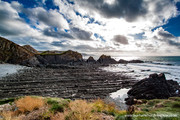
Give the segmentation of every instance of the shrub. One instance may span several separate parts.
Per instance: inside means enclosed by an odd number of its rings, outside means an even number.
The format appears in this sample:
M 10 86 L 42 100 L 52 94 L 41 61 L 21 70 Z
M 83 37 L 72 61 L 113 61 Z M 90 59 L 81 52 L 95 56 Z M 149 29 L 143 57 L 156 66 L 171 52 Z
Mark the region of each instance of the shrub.
M 44 106 L 44 102 L 42 98 L 38 98 L 27 96 L 25 97 L 20 99 L 16 101 L 15 102 L 16 106 L 18 107 L 18 111 L 19 111 L 23 113 L 28 112 L 34 111 L 32 110 L 38 109 Z

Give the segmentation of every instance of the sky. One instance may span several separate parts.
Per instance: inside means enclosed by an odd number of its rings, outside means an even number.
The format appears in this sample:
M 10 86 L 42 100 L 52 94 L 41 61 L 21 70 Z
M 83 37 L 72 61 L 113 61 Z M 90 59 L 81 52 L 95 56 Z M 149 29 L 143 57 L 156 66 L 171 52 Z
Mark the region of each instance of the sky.
M 180 56 L 180 0 L 0 0 L 0 36 L 4 37 L 20 45 L 30 45 L 39 51 L 50 50 L 55 50 L 64 51 L 69 49 L 93 56 L 104 54 L 110 55 L 115 57 L 122 56 Z

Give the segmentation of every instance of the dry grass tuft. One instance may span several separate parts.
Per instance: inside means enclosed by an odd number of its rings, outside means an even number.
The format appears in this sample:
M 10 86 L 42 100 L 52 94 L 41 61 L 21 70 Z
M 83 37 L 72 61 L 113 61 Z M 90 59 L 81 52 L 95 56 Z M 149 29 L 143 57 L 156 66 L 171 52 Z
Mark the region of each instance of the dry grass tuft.
M 20 99 L 16 101 L 15 102 L 16 106 L 18 107 L 18 111 L 23 112 L 21 113 L 29 112 L 34 111 L 32 110 L 38 109 L 44 106 L 45 104 L 42 98 L 38 98 L 27 96 L 25 97 Z
M 69 112 L 67 111 L 63 112 L 65 113 L 59 112 L 57 113 L 53 116 L 51 116 L 51 120 L 67 120 L 66 117 L 67 115 L 68 117 Z M 68 118 L 68 120 L 69 120 L 69 119 Z
M 21 117 L 19 117 L 15 116 L 14 112 L 10 111 L 5 111 L 1 113 L 0 112 L 0 116 L 4 117 L 3 118 L 3 120 L 22 120 Z
M 76 101 L 72 101 L 69 103 L 69 107 L 72 112 L 73 113 L 68 115 L 70 116 L 66 116 L 67 119 L 72 120 L 92 120 L 93 113 L 92 112 L 93 107 L 92 103 L 89 103 L 85 100 L 74 100 Z

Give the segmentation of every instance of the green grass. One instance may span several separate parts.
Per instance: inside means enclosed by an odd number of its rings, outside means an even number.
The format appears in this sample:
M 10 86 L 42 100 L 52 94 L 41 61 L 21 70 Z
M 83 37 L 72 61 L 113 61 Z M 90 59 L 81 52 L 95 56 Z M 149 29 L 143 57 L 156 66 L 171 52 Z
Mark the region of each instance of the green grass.
M 48 105 L 51 105 L 50 111 L 53 112 L 64 112 L 64 108 L 67 108 L 70 101 L 69 99 L 65 99 L 51 98 L 47 98 L 47 100 L 46 100 Z
M 142 114 L 144 115 L 134 114 L 138 116 L 133 117 L 133 120 L 139 120 L 143 119 L 150 120 L 179 120 L 180 118 L 180 97 L 172 97 L 168 99 L 155 99 L 147 101 L 147 103 L 145 104 L 137 105 L 135 106 L 142 109 L 140 110 L 144 113 Z M 157 104 L 162 104 L 162 106 L 160 107 L 156 107 Z
M 15 101 L 17 99 L 15 98 L 7 98 L 9 99 L 4 99 L 0 100 L 0 105 L 6 104 L 7 103 L 11 103 Z

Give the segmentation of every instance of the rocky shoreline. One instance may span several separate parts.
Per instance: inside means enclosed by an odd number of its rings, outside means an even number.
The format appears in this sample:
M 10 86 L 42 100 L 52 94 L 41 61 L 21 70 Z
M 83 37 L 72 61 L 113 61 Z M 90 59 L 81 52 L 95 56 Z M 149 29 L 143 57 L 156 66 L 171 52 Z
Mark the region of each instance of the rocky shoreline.
M 39 68 L 35 67 L 31 69 L 26 69 L 22 71 L 21 71 L 17 74 L 10 75 L 6 77 L 0 78 L 0 99 L 5 98 L 28 95 L 37 95 L 44 96 L 57 97 L 75 99 L 94 99 L 99 98 L 103 99 L 111 93 L 116 91 L 122 88 L 128 88 L 135 84 L 138 81 L 134 79 L 127 76 L 125 76 L 121 73 L 117 73 L 107 72 L 99 69 L 99 66 L 95 65 L 72 66 L 64 65 L 59 65 L 58 67 L 52 68 L 52 66 L 49 68 Z

